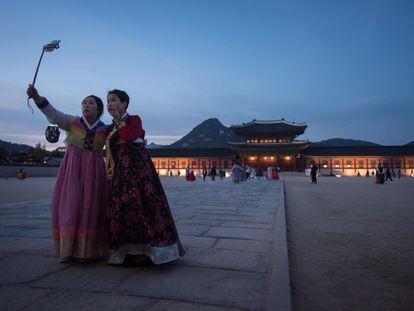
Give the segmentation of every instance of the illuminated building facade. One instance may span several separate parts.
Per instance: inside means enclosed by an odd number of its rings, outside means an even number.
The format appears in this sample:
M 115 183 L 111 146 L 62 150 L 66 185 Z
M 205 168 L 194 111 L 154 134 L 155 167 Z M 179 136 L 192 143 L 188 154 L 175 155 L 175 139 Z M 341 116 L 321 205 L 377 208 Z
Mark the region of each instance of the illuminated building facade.
M 169 149 L 171 148 L 149 149 L 151 157 L 156 168 L 160 175 L 184 175 L 187 166 L 199 172 L 204 167 L 208 170 L 214 168 L 229 171 L 235 161 L 264 170 L 269 166 L 276 166 L 282 171 L 294 171 L 303 172 L 313 164 L 318 166 L 321 174 L 338 174 L 348 176 L 356 176 L 359 172 L 363 177 L 367 172 L 371 175 L 379 163 L 397 172 L 401 170 L 402 175 L 414 175 L 414 145 L 394 146 L 327 147 L 313 147 L 308 140 L 296 140 L 296 138 L 304 133 L 307 127 L 305 123 L 290 122 L 282 119 L 273 121 L 260 121 L 254 120 L 250 122 L 238 125 L 233 125 L 229 128 L 242 140 L 236 142 L 228 141 L 228 148 L 199 148 L 195 149 L 185 148 Z

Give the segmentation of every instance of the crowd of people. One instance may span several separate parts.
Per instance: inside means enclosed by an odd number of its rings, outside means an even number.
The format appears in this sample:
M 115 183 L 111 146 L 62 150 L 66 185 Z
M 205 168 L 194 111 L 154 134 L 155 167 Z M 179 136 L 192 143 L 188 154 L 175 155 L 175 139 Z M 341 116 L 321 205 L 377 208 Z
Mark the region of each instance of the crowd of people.
M 232 181 L 237 184 L 252 179 L 260 179 L 264 177 L 268 180 L 276 180 L 280 179 L 278 172 L 280 168 L 273 166 L 269 166 L 264 174 L 263 170 L 259 167 L 255 168 L 251 166 L 247 165 L 242 165 L 236 160 L 230 171 L 231 175 Z M 226 170 L 221 168 L 218 170 L 216 166 L 212 166 L 209 170 L 205 166 L 200 170 L 195 170 L 194 168 L 187 166 L 185 172 L 185 176 L 187 181 L 191 182 L 196 181 L 198 177 L 205 182 L 207 177 L 210 177 L 211 181 L 215 181 L 217 174 L 219 177 L 221 181 L 227 176 Z

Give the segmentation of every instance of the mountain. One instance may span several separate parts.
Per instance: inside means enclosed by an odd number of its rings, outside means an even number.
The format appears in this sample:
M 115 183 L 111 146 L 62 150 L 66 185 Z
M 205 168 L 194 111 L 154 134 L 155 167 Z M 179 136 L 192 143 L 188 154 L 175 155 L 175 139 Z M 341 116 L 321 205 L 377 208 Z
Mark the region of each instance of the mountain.
M 15 152 L 26 152 L 29 150 L 33 149 L 33 147 L 27 145 L 8 142 L 1 140 L 0 141 L 0 148 L 1 148 L 5 149 L 8 153 Z
M 228 146 L 227 143 L 229 141 L 241 141 L 241 138 L 233 134 L 230 129 L 225 126 L 216 118 L 211 118 L 206 120 L 192 129 L 189 133 L 179 140 L 170 145 L 163 147 L 166 148 L 223 148 Z
M 151 143 L 145 147 L 148 149 L 154 149 L 163 148 L 166 146 L 164 145 L 160 145 L 153 143 Z
M 414 141 L 412 141 L 406 144 L 407 145 L 414 145 Z
M 365 146 L 379 146 L 381 145 L 370 142 L 361 140 L 357 140 L 340 138 L 333 138 L 331 139 L 325 140 L 318 142 L 312 142 L 311 145 L 313 147 L 346 147 Z

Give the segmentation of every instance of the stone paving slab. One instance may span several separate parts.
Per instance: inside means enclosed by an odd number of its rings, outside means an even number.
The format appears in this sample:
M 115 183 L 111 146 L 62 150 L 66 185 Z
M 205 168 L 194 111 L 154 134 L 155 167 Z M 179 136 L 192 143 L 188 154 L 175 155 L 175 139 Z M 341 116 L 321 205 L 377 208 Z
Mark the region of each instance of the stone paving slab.
M 181 259 L 181 264 L 209 267 L 244 271 L 259 272 L 266 273 L 266 263 L 264 258 L 259 254 L 254 252 L 246 253 L 248 252 L 221 249 L 189 248 L 185 257 Z
M 187 311 L 235 311 L 240 310 L 242 309 L 229 308 L 209 305 L 196 303 L 190 303 L 167 300 L 165 300 L 157 303 L 147 309 L 149 311 L 168 311 L 172 310 Z
M 234 185 L 230 180 L 189 183 L 183 178 L 161 178 L 163 183 L 186 255 L 176 263 L 159 266 L 133 267 L 109 266 L 105 262 L 85 264 L 75 263 L 63 264 L 53 257 L 50 224 L 50 199 L 42 201 L 0 204 L 0 306 L 7 305 L 10 310 L 115 310 L 197 310 L 206 311 L 243 310 L 264 310 L 269 292 L 269 280 L 272 274 L 272 249 L 274 238 L 274 228 L 280 193 L 280 183 L 263 180 Z M 24 296 L 20 301 L 13 302 L 13 297 Z
M 15 285 L 13 286 L 4 286 L 0 288 L 0 301 L 1 309 L 4 310 L 11 311 L 20 310 L 25 307 L 31 305 L 42 298 L 47 296 L 51 294 L 54 290 L 44 289 L 37 289 L 26 287 L 20 287 Z
M 118 287 L 122 283 L 130 277 L 140 271 L 138 268 L 122 267 L 113 266 L 102 263 L 103 264 L 70 264 L 68 268 L 61 272 L 53 274 L 34 282 L 32 286 L 47 288 L 57 288 L 77 290 L 86 290 L 106 293 L 110 293 Z M 68 264 L 61 264 L 62 267 Z
M 143 295 L 149 297 L 157 298 L 178 299 L 195 302 L 206 303 L 223 306 L 244 308 L 252 310 L 260 310 L 263 306 L 263 297 L 265 289 L 265 278 L 261 275 L 250 273 L 217 269 L 178 266 L 174 269 L 145 270 L 136 274 L 127 281 L 122 284 L 118 291 L 120 293 Z
M 272 241 L 273 238 L 270 230 L 254 229 L 243 228 L 221 227 L 213 227 L 204 234 L 207 236 L 221 238 L 227 238 L 246 239 L 264 241 L 262 240 L 268 241 Z
M 237 250 L 245 252 L 248 252 L 263 253 L 267 255 L 269 254 L 271 249 L 271 245 L 270 242 L 253 240 L 229 239 L 219 239 L 216 245 L 214 246 L 218 249 L 222 249 Z
M 7 284 L 27 283 L 33 281 L 42 277 L 59 271 L 63 272 L 67 267 L 59 263 L 55 258 L 29 255 L 20 255 L 16 256 L 6 257 L 0 260 L 0 285 Z M 57 273 L 53 275 L 60 275 Z
M 124 311 L 133 310 L 146 310 L 157 302 L 155 300 L 146 298 L 121 295 L 116 295 L 103 293 L 85 292 L 62 290 L 57 290 L 47 297 L 42 298 L 24 309 L 26 311 L 52 310 L 67 311 L 79 310 L 98 311 L 104 310 L 113 311 L 126 310 Z M 53 299 L 49 298 L 53 295 Z

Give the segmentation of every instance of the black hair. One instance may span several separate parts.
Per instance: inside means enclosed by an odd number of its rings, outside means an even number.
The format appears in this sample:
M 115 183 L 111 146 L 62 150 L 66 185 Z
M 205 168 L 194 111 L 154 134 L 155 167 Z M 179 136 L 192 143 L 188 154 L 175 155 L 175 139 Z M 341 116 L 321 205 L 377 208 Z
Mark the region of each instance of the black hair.
M 127 109 L 129 104 L 130 99 L 128 95 L 125 91 L 117 89 L 113 89 L 113 90 L 108 91 L 107 96 L 113 94 L 117 95 L 121 102 L 126 102 L 126 106 L 125 109 Z
M 94 98 L 97 104 L 98 108 L 98 112 L 96 120 L 97 120 L 102 116 L 104 107 L 103 102 L 100 98 L 94 95 L 89 95 L 83 99 L 82 104 L 83 106 L 83 104 L 87 98 L 91 97 Z

